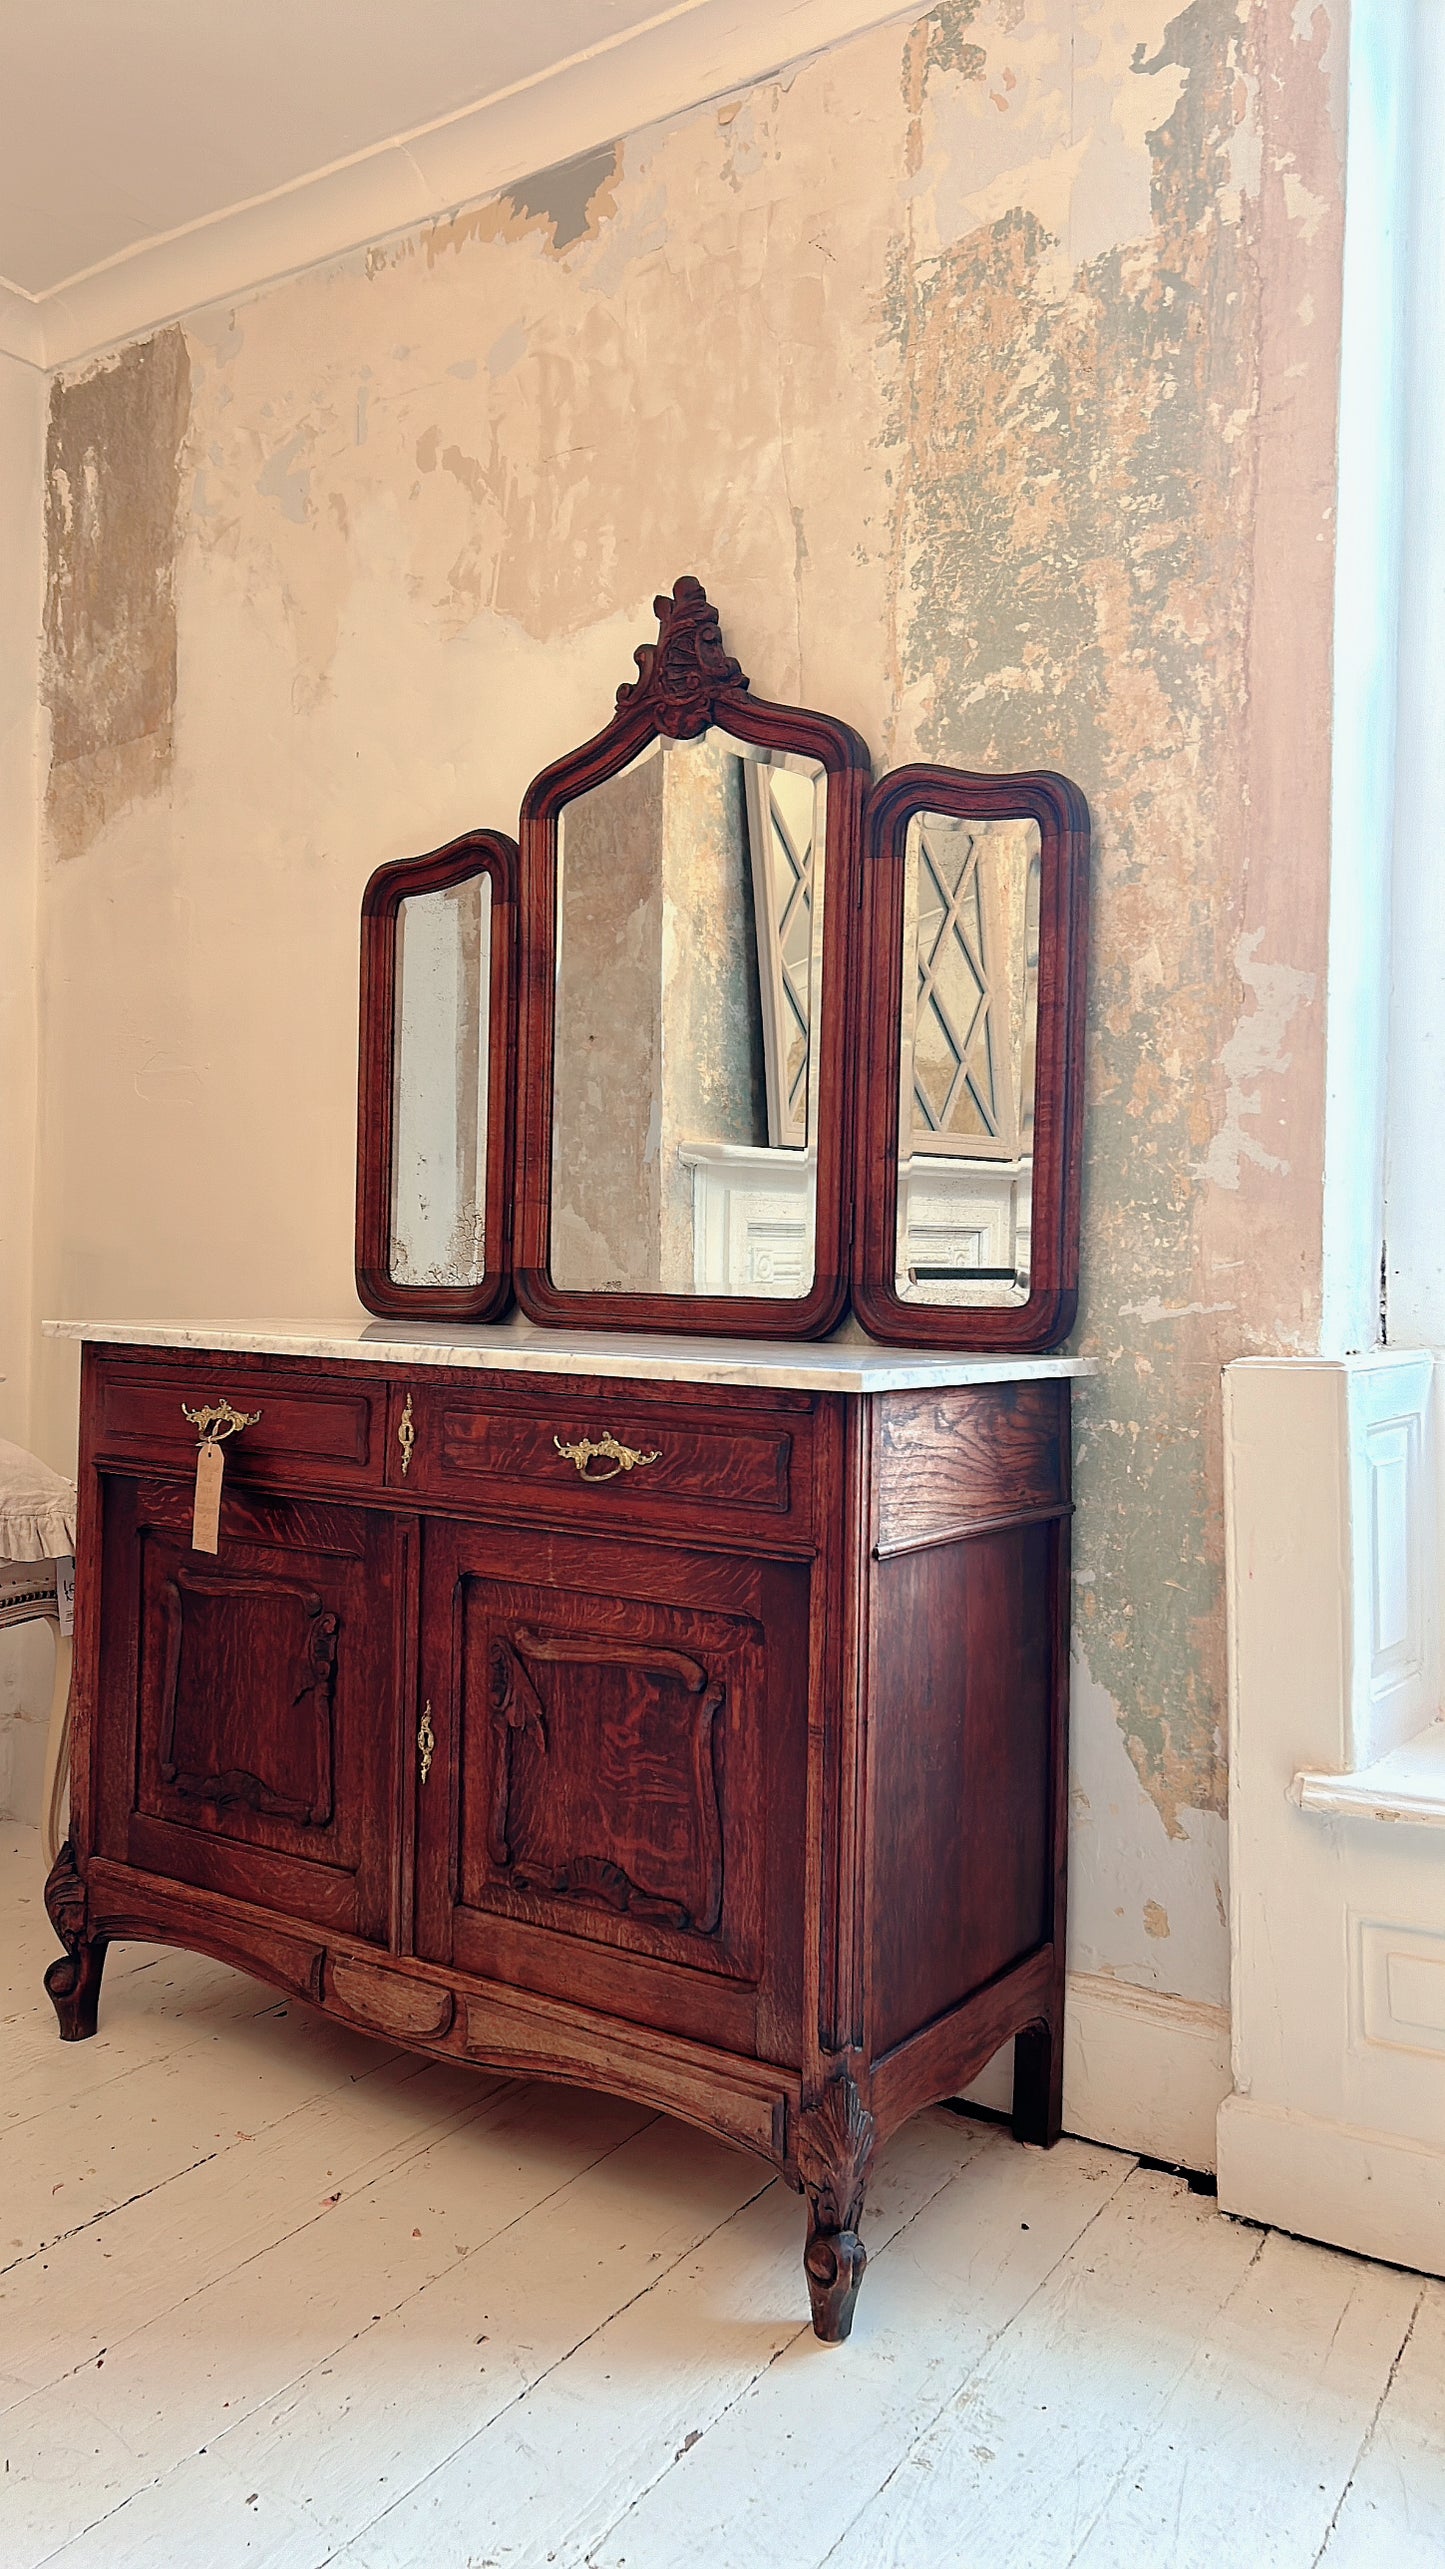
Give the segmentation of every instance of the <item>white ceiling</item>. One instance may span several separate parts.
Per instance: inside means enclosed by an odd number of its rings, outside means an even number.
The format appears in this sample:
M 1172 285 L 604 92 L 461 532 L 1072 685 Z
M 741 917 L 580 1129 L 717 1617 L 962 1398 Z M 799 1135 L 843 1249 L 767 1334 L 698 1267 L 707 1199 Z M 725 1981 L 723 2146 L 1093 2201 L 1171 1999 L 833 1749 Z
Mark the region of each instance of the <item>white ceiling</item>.
M 186 312 L 424 221 L 891 17 L 913 14 L 897 0 L 418 0 L 0 0 L 0 351 L 45 369 L 93 353 Z
M 701 3 L 659 8 L 658 0 L 0 0 L 0 279 L 31 298 L 45 295 L 154 239 L 201 223 L 514 89 L 649 22 L 683 18 Z

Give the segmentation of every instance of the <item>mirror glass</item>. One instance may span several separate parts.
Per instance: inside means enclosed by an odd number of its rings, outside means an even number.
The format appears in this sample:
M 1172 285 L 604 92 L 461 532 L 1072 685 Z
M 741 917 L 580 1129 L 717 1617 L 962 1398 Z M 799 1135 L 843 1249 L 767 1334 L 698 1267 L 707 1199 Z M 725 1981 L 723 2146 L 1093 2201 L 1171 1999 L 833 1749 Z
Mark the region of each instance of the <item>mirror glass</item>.
M 912 817 L 906 843 L 896 1290 L 908 1302 L 979 1308 L 1023 1304 L 1029 1295 L 1038 992 L 1040 830 L 1034 819 L 957 817 L 924 811 Z
M 405 898 L 398 904 L 396 925 L 391 1224 L 389 1270 L 392 1282 L 414 1286 L 476 1286 L 484 1278 L 492 899 L 491 877 L 481 873 L 455 886 Z
M 693 741 L 654 740 L 627 768 L 567 805 L 559 819 L 550 1269 L 561 1290 L 802 1297 L 814 1284 L 819 1006 L 823 925 L 826 774 L 815 760 L 751 747 L 715 727 Z

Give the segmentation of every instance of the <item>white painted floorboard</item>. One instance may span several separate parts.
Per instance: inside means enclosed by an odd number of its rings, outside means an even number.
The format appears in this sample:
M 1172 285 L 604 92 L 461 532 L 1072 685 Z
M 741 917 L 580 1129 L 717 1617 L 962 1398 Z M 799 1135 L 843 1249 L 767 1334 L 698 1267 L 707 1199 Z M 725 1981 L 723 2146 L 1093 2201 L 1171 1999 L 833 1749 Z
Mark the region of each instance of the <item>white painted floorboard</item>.
M 871 2259 L 849 2348 L 820 2349 L 806 2325 L 801 2204 L 747 2156 L 614 2098 L 448 2070 L 363 2039 L 203 1959 L 133 1945 L 110 1955 L 96 2040 L 62 2047 L 39 1978 L 52 1954 L 35 1832 L 0 1824 L 0 2569 L 825 2569 L 1430 2569 L 1445 2562 L 1445 2286 L 1224 2219 L 1180 2180 L 1077 2141 L 1044 2155 L 942 2110 L 918 2117 L 881 2153 L 865 2221 Z

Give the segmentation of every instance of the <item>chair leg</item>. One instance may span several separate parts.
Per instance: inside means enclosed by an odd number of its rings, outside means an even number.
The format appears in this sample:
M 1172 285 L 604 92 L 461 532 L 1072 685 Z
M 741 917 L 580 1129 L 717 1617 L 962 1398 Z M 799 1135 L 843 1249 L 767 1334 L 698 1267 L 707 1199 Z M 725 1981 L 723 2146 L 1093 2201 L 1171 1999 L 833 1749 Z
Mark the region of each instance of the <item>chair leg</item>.
M 42 1841 L 47 1864 L 54 1865 L 63 1839 L 69 1783 L 69 1755 L 71 1724 L 70 1697 L 73 1647 L 71 1637 L 61 1633 L 57 1620 L 51 1624 L 55 1647 L 55 1664 L 51 1704 L 48 1716 L 42 1804 Z

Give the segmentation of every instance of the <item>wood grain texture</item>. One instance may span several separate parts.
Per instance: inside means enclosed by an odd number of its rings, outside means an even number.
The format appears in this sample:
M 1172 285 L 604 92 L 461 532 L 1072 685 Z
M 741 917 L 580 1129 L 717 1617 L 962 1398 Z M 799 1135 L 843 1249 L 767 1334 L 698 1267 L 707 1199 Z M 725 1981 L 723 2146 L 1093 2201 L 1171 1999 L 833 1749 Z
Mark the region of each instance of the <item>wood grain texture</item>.
M 998 1351 L 1037 1351 L 1059 1345 L 1071 1328 L 1077 1307 L 1090 819 L 1083 795 L 1068 779 L 1042 770 L 995 777 L 921 764 L 896 770 L 874 787 L 867 809 L 858 1038 L 863 1066 L 852 1181 L 856 1218 L 852 1299 L 860 1320 L 874 1336 L 896 1344 Z M 901 1020 L 907 837 L 911 820 L 921 811 L 961 817 L 1033 818 L 1040 830 L 1041 868 L 1030 1289 L 1025 1303 L 1009 1308 L 965 1309 L 904 1301 L 896 1287 Z
M 423 1378 L 410 1386 L 415 1441 L 404 1485 L 416 1496 L 451 1504 L 520 1506 L 563 1526 L 640 1526 L 657 1532 L 701 1506 L 713 1527 L 771 1539 L 781 1518 L 791 1543 L 806 1546 L 812 1534 L 811 1423 L 805 1404 L 779 1415 L 761 1407 L 680 1402 L 671 1385 L 650 1400 L 640 1396 L 644 1387 L 592 1381 L 562 1383 L 539 1398 L 535 1382 L 526 1401 L 492 1387 Z M 655 1458 L 599 1479 L 586 1478 L 558 1447 L 611 1433 L 629 1450 Z M 401 1487 L 400 1456 L 394 1451 L 388 1477 Z
M 110 1477 L 105 1498 L 112 1568 L 104 1568 L 97 1783 L 99 1851 L 149 1871 L 268 1901 L 283 1913 L 387 1940 L 394 1834 L 390 1814 L 398 1682 L 396 1530 L 381 1513 L 229 1493 L 222 1501 L 222 1551 L 214 1565 L 190 1553 L 185 1489 Z
M 881 1557 L 952 1540 L 968 1531 L 1061 1511 L 1070 1505 L 1067 1382 L 1043 1382 L 881 1395 L 875 1407 L 876 1548 Z
M 91 1350 L 95 1381 L 94 1459 L 157 1468 L 193 1469 L 198 1431 L 183 1414 L 229 1398 L 236 1409 L 261 1415 L 225 1442 L 226 1483 L 231 1487 L 305 1485 L 320 1473 L 335 1486 L 378 1483 L 382 1477 L 384 1401 L 368 1383 L 318 1377 L 302 1365 L 293 1373 L 265 1369 L 266 1398 L 256 1392 L 255 1360 L 214 1357 L 193 1361 L 171 1354 L 165 1367 L 135 1363 L 129 1351 Z
M 510 1231 L 513 1194 L 516 1014 L 517 852 L 515 841 L 496 831 L 474 831 L 426 855 L 382 866 L 369 880 L 362 901 L 355 1273 L 359 1300 L 375 1313 L 416 1318 L 436 1316 L 478 1323 L 502 1317 L 512 1300 Z M 399 1285 L 391 1273 L 397 934 L 401 905 L 407 898 L 450 889 L 482 876 L 490 879 L 491 895 L 486 1184 L 484 1210 L 484 1273 L 477 1286 L 453 1287 Z
M 1052 1918 L 1052 1728 L 1054 1685 L 1052 1634 L 1045 1610 L 1052 1529 L 1034 1526 L 880 1563 L 874 1585 L 872 1639 L 875 1715 L 870 1729 L 869 2038 L 877 2053 L 889 2050 L 1049 1939 Z
M 441 2042 L 451 2026 L 455 2005 L 454 1992 L 444 1987 L 343 1954 L 327 1961 L 324 1988 L 326 1997 L 344 2013 L 375 2032 L 405 2041 Z
M 658 641 L 639 647 L 639 681 L 623 683 L 614 717 L 599 734 L 534 778 L 523 800 L 520 826 L 520 979 L 516 1257 L 516 1297 L 530 1318 L 559 1326 L 647 1329 L 748 1338 L 822 1336 L 842 1314 L 848 1295 L 847 1193 L 852 1131 L 852 996 L 863 812 L 871 771 L 868 747 L 850 727 L 826 715 L 754 699 L 738 666 L 723 650 L 716 617 L 696 580 L 685 578 L 656 600 Z M 755 1295 L 565 1292 L 550 1274 L 554 1038 L 559 822 L 566 805 L 616 775 L 655 738 L 693 739 L 713 722 L 747 743 L 816 760 L 826 775 L 825 869 L 827 882 L 818 1022 L 817 1177 L 814 1280 L 807 1294 L 786 1302 Z

